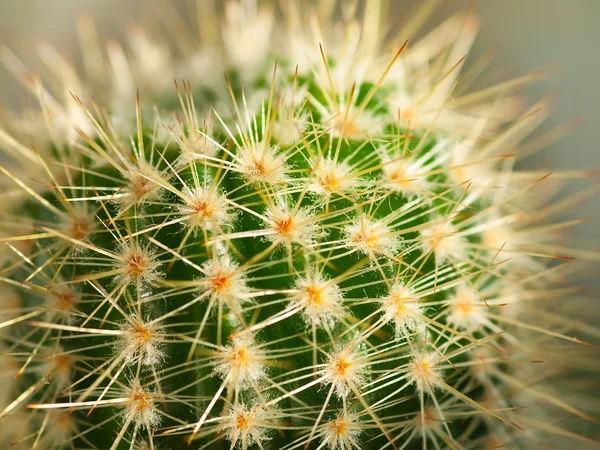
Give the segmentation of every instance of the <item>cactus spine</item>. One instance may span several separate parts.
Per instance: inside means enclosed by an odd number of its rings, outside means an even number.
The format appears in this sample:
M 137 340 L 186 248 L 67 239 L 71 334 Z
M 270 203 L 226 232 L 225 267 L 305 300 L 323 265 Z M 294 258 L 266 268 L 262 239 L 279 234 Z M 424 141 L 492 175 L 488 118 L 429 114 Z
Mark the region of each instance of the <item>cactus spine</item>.
M 547 440 L 588 438 L 549 421 L 569 414 L 593 420 L 531 366 L 544 359 L 548 373 L 568 360 L 577 367 L 578 357 L 566 355 L 549 345 L 557 342 L 577 349 L 588 344 L 566 332 L 571 322 L 554 310 L 573 289 L 556 286 L 561 261 L 585 252 L 559 250 L 554 235 L 577 221 L 552 221 L 567 202 L 548 204 L 544 171 L 518 172 L 514 162 L 537 145 L 527 139 L 549 112 L 548 100 L 524 110 L 511 93 L 538 73 L 473 94 L 456 93 L 460 70 L 479 25 L 471 14 L 458 14 L 414 44 L 407 45 L 405 33 L 418 31 L 419 17 L 384 39 L 383 2 L 343 3 L 343 19 L 334 19 L 335 2 L 322 2 L 311 17 L 311 33 L 293 1 L 276 13 L 251 1 L 227 2 L 222 20 L 208 3 L 199 3 L 202 50 L 184 45 L 192 37 L 178 33 L 179 53 L 137 31 L 131 34 L 131 53 L 114 43 L 101 52 L 89 21 L 82 22 L 87 83 L 48 47 L 42 52 L 51 69 L 60 71 L 56 93 L 25 73 L 8 53 L 4 60 L 40 100 L 40 109 L 21 130 L 15 117 L 0 128 L 0 146 L 12 160 L 1 167 L 4 203 L 0 234 L 2 244 L 1 373 L 7 383 L 0 399 L 0 437 L 18 448 L 88 448 L 119 449 L 224 448 L 296 449 L 529 448 Z M 209 32 L 220 20 L 220 34 Z M 100 82 L 99 72 L 114 75 Z M 286 19 L 280 30 L 275 17 Z

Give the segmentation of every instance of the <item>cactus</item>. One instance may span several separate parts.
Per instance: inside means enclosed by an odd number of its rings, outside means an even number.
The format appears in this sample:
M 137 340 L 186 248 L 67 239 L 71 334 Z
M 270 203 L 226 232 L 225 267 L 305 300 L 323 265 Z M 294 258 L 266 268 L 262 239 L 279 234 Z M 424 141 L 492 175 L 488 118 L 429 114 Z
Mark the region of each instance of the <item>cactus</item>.
M 416 42 L 406 40 L 419 31 L 430 2 L 394 33 L 386 33 L 384 2 L 344 3 L 338 19 L 334 0 L 322 2 L 308 15 L 290 0 L 277 12 L 249 1 L 226 3 L 223 16 L 210 2 L 199 3 L 200 39 L 179 29 L 171 35 L 155 39 L 136 28 L 130 35 L 131 50 L 112 42 L 104 53 L 88 18 L 80 22 L 86 75 L 80 75 L 47 45 L 40 50 L 55 79 L 51 85 L 26 72 L 10 52 L 4 51 L 4 61 L 39 101 L 39 109 L 8 117 L 0 129 L 0 146 L 6 155 L 2 171 L 0 355 L 0 440 L 17 448 L 128 449 L 225 448 L 295 449 L 532 448 L 561 439 L 590 442 L 571 417 L 592 420 L 576 387 L 565 381 L 564 363 L 579 376 L 590 366 L 582 349 L 591 344 L 570 335 L 577 317 L 563 314 L 564 300 L 578 291 L 559 274 L 571 257 L 595 255 L 556 244 L 557 234 L 580 221 L 559 218 L 566 207 L 586 194 L 551 203 L 556 190 L 546 171 L 519 171 L 514 166 L 554 135 L 529 138 L 551 110 L 548 99 L 525 109 L 513 91 L 540 76 L 538 72 L 471 94 L 457 92 L 460 69 L 479 26 L 473 14 L 459 13 Z M 589 175 L 585 171 L 562 174 L 561 179 Z M 592 327 L 578 327 L 581 334 L 598 335 Z M 165 24 L 173 30 L 177 19 L 167 14 Z M 179 45 L 172 51 L 167 43 L 175 38 Z

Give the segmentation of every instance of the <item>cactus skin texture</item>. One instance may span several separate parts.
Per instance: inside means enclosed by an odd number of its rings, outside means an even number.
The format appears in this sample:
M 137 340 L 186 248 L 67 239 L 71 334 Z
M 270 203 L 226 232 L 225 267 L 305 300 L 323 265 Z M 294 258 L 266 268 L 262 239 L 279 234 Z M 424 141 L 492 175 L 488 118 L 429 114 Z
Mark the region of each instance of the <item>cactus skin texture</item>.
M 587 343 L 571 334 L 598 335 L 590 326 L 577 329 L 564 304 L 578 292 L 562 269 L 571 258 L 596 255 L 557 244 L 563 230 L 579 221 L 562 219 L 565 208 L 586 194 L 552 203 L 557 188 L 545 170 L 520 172 L 513 167 L 557 134 L 530 138 L 549 111 L 548 99 L 527 108 L 512 93 L 541 74 L 536 73 L 469 95 L 456 90 L 462 64 L 479 26 L 475 16 L 459 13 L 414 43 L 405 41 L 419 30 L 427 6 L 391 34 L 386 32 L 384 3 L 373 0 L 361 6 L 345 1 L 338 19 L 334 2 L 322 2 L 309 13 L 290 0 L 276 12 L 250 1 L 228 2 L 220 13 L 208 2 L 199 4 L 201 46 L 181 29 L 162 39 L 135 29 L 130 36 L 131 50 L 112 43 L 102 51 L 90 20 L 80 22 L 86 76 L 80 76 L 51 47 L 40 48 L 54 81 L 46 86 L 5 51 L 3 60 L 39 101 L 40 109 L 6 119 L 0 130 L 0 147 L 6 155 L 2 168 L 0 355 L 0 443 L 11 448 L 120 449 L 431 449 L 540 448 L 546 445 L 591 445 L 580 424 L 595 420 L 585 412 L 590 401 L 568 379 L 591 369 Z M 557 176 L 561 179 L 590 175 L 584 171 Z M 174 51 L 165 42 L 179 42 Z

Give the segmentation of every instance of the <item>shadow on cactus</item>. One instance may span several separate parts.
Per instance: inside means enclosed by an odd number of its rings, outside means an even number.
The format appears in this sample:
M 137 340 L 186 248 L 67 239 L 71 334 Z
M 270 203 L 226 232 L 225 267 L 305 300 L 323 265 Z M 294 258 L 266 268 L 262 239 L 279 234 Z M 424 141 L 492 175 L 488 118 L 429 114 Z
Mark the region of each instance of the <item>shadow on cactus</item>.
M 46 86 L 5 51 L 4 61 L 39 101 L 39 109 L 7 119 L 0 130 L 0 146 L 6 155 L 2 168 L 0 374 L 4 379 L 0 400 L 0 440 L 11 448 L 124 449 L 228 448 L 291 449 L 434 449 L 537 448 L 548 443 L 585 442 L 586 401 L 567 378 L 591 369 L 584 342 L 570 334 L 598 336 L 598 331 L 560 312 L 564 302 L 579 292 L 560 275 L 574 257 L 598 257 L 560 244 L 560 233 L 581 221 L 563 219 L 565 209 L 592 191 L 554 202 L 558 179 L 591 175 L 585 172 L 554 174 L 513 168 L 552 136 L 530 137 L 550 111 L 546 99 L 526 110 L 513 91 L 539 76 L 539 72 L 470 94 L 458 92 L 460 69 L 478 28 L 477 18 L 462 12 L 409 45 L 406 39 L 420 30 L 423 14 L 386 34 L 383 3 L 343 4 L 343 19 L 336 19 L 335 2 L 323 2 L 309 15 L 290 1 L 276 12 L 248 1 L 226 3 L 223 15 L 209 7 L 200 10 L 200 40 L 190 31 L 159 39 L 135 30 L 128 49 L 114 43 L 102 50 L 89 20 L 81 21 L 85 76 L 81 76 L 48 46 L 41 50 L 55 81 Z M 180 46 L 171 51 L 166 42 L 175 37 Z

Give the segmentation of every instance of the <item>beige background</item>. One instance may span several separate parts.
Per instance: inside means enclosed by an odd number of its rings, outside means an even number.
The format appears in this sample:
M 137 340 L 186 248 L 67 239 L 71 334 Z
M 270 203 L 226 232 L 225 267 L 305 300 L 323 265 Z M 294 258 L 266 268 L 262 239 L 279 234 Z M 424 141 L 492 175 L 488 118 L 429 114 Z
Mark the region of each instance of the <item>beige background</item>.
M 548 93 L 559 92 L 554 114 L 545 127 L 550 127 L 576 117 L 583 118 L 583 125 L 569 137 L 558 142 L 538 157 L 548 168 L 600 168 L 600 0 L 446 0 L 431 22 L 435 22 L 451 13 L 466 8 L 473 8 L 482 18 L 482 31 L 474 49 L 474 57 L 498 44 L 498 54 L 480 85 L 548 66 L 553 69 L 551 75 L 527 89 L 524 94 L 532 101 Z M 6 44 L 31 65 L 35 62 L 31 51 L 39 39 L 48 40 L 67 54 L 76 55 L 77 47 L 74 19 L 79 11 L 91 11 L 96 18 L 100 34 L 107 37 L 120 37 L 127 25 L 135 21 L 142 21 L 152 13 L 149 0 L 0 0 L 0 44 Z M 572 234 L 585 241 L 586 248 L 600 249 L 600 221 L 596 220 L 579 226 Z M 19 101 L 15 83 L 5 71 L 0 67 L 0 103 L 18 105 Z M 600 199 L 596 197 L 579 207 L 580 216 L 600 216 Z M 397 20 L 419 0 L 390 0 Z M 168 4 L 177 7 L 193 0 L 171 0 Z

